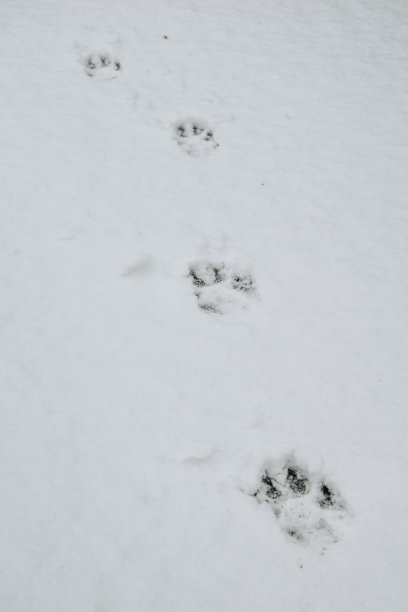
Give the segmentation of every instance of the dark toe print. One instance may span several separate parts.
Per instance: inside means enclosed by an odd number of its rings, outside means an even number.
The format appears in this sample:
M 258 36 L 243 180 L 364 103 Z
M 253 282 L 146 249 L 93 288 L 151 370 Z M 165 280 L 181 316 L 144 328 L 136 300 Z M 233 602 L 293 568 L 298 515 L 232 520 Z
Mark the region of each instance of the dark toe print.
M 286 479 L 289 486 L 292 491 L 297 495 L 303 495 L 307 492 L 308 480 L 306 476 L 300 472 L 299 468 L 291 467 L 287 467 L 287 475 Z

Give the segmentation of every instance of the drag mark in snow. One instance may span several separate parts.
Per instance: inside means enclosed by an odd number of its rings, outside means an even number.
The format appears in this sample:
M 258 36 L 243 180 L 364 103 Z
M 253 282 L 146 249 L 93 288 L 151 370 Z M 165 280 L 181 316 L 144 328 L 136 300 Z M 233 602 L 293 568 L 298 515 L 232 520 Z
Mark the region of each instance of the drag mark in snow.
M 194 287 L 194 293 L 198 301 L 198 305 L 201 310 L 211 313 L 220 314 L 224 314 L 230 310 L 238 307 L 245 308 L 248 304 L 248 300 L 251 295 L 255 294 L 255 284 L 252 275 L 244 271 L 236 269 L 221 262 L 200 261 L 190 266 L 188 275 Z
M 219 145 L 215 140 L 213 130 L 207 126 L 204 122 L 191 120 L 180 122 L 176 125 L 176 137 L 178 145 L 187 153 L 191 155 L 199 155 L 205 153 L 218 147 Z
M 119 60 L 113 57 L 108 53 L 94 53 L 86 57 L 83 62 L 86 74 L 96 80 L 109 80 L 117 77 L 121 69 L 121 64 Z
M 269 464 L 264 469 L 260 479 L 260 485 L 253 495 L 259 503 L 266 503 L 270 504 L 281 528 L 293 541 L 316 546 L 324 551 L 328 545 L 340 541 L 340 524 L 347 514 L 345 503 L 335 486 L 328 482 L 322 474 L 310 474 L 306 468 L 300 466 L 291 455 L 279 462 Z

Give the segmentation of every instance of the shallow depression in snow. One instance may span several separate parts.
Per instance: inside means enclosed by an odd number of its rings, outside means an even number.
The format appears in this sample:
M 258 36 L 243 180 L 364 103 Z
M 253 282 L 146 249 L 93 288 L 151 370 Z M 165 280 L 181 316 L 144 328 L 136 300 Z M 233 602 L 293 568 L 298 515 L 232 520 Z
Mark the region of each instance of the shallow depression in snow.
M 270 505 L 282 531 L 295 541 L 304 544 L 310 544 L 324 550 L 330 544 L 338 542 L 342 534 L 341 526 L 344 519 L 348 514 L 346 503 L 332 483 L 329 484 L 323 474 L 317 473 L 311 474 L 304 466 L 300 466 L 293 456 L 287 456 L 279 461 L 271 462 L 263 470 L 260 481 L 260 486 L 253 495 L 259 503 L 266 503 Z

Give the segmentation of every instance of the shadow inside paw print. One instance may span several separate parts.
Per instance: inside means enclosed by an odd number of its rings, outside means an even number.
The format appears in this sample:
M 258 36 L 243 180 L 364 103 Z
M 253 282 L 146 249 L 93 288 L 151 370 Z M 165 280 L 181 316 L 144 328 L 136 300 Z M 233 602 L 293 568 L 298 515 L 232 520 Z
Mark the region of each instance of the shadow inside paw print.
M 328 484 L 326 479 L 318 474 L 310 474 L 306 468 L 301 468 L 292 456 L 265 468 L 260 478 L 260 485 L 253 495 L 259 503 L 269 503 L 283 532 L 295 541 L 319 546 L 324 550 L 327 545 L 337 542 L 339 537 L 336 527 L 346 514 L 346 504 L 334 486 Z
M 222 263 L 220 266 L 209 264 L 204 267 L 198 268 L 190 268 L 189 275 L 192 279 L 193 285 L 198 287 L 211 286 L 217 283 L 224 281 L 226 277 L 224 271 L 225 267 Z
M 237 274 L 230 267 L 223 263 L 216 263 L 202 262 L 190 267 L 188 275 L 194 287 L 194 293 L 198 301 L 198 305 L 200 309 L 211 313 L 224 314 L 229 308 L 240 305 L 245 308 L 245 302 L 248 294 L 255 291 L 254 281 L 251 275 L 247 274 Z M 243 296 L 237 295 L 243 292 Z
M 195 121 L 185 121 L 176 125 L 176 137 L 178 145 L 186 152 L 189 154 L 198 154 L 206 152 L 216 148 L 220 145 L 215 141 L 213 130 L 209 128 L 203 123 Z
M 247 293 L 253 292 L 255 290 L 254 283 L 253 279 L 252 279 L 251 275 L 244 275 L 242 276 L 238 275 L 234 275 L 232 279 L 232 285 L 233 289 Z
M 287 468 L 286 483 L 287 481 L 288 485 L 292 492 L 296 495 L 304 495 L 307 491 L 309 487 L 309 480 L 305 474 L 301 472 L 298 468 L 289 466 Z
M 277 488 L 277 484 L 273 480 L 266 470 L 261 479 L 262 483 L 264 486 L 264 492 L 267 497 L 272 500 L 276 500 L 282 496 L 282 492 Z M 258 490 L 255 495 L 256 497 L 260 491 Z
M 114 58 L 109 54 L 92 54 L 85 58 L 84 63 L 86 74 L 90 77 L 100 80 L 112 79 L 117 77 L 121 69 L 120 61 Z
M 345 506 L 343 501 L 337 492 L 327 484 L 325 482 L 321 482 L 319 486 L 320 490 L 317 499 L 317 501 L 320 507 L 328 509 L 330 508 L 338 510 L 344 510 Z

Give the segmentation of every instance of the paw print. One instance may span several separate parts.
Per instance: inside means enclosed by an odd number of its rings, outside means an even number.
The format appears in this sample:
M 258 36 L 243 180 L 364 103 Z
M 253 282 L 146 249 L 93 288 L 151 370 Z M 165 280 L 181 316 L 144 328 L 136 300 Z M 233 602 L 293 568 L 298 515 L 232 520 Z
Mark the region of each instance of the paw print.
M 207 127 L 204 123 L 195 121 L 186 121 L 176 125 L 176 137 L 178 145 L 187 153 L 191 155 L 200 155 L 218 147 L 218 143 L 214 139 L 213 130 Z
M 197 299 L 199 308 L 207 312 L 221 314 L 225 313 L 232 308 L 241 307 L 246 308 L 249 296 L 255 293 L 255 286 L 253 277 L 250 274 L 241 272 L 237 273 L 232 267 L 228 266 L 222 262 L 198 262 L 190 267 L 188 275 L 194 288 L 194 293 Z
M 259 487 L 253 495 L 259 503 L 266 503 L 271 505 L 274 514 L 283 532 L 293 541 L 318 546 L 324 551 L 328 545 L 340 541 L 340 531 L 338 527 L 347 514 L 345 502 L 336 488 L 322 474 L 310 474 L 306 468 L 299 465 L 292 456 L 282 461 L 268 466 L 261 475 Z
M 114 58 L 109 54 L 102 53 L 100 54 L 93 54 L 86 57 L 84 61 L 85 71 L 88 76 L 97 80 L 107 80 L 117 78 L 121 69 L 121 65 L 119 60 Z

